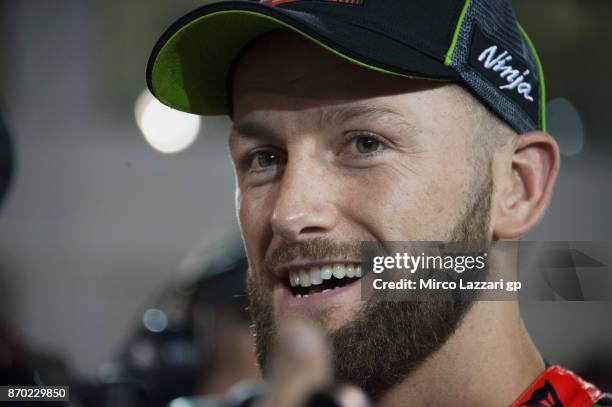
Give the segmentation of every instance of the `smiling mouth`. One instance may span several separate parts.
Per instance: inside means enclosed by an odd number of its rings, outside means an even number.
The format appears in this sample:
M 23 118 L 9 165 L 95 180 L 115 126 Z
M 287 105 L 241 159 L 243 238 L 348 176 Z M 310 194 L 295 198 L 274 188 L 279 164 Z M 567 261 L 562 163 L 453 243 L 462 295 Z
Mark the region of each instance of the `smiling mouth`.
M 331 264 L 318 267 L 312 267 L 300 270 L 293 270 L 287 273 L 288 284 L 293 296 L 297 298 L 308 297 L 312 295 L 325 293 L 348 285 L 360 279 L 363 274 L 361 266 L 357 264 Z

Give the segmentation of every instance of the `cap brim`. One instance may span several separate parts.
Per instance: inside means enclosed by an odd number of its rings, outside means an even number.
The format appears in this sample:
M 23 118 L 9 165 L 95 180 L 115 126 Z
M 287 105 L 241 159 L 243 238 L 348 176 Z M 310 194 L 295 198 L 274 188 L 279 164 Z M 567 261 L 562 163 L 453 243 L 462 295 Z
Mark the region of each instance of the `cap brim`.
M 149 58 L 147 69 L 147 84 L 151 92 L 163 103 L 178 110 L 203 115 L 228 114 L 228 75 L 234 61 L 245 47 L 260 35 L 281 28 L 289 29 L 317 44 L 343 59 L 366 68 L 388 74 L 431 79 L 450 80 L 457 78 L 456 72 L 438 60 L 415 49 L 370 30 L 350 24 L 306 13 L 245 2 L 222 2 L 199 8 L 178 20 L 160 37 Z

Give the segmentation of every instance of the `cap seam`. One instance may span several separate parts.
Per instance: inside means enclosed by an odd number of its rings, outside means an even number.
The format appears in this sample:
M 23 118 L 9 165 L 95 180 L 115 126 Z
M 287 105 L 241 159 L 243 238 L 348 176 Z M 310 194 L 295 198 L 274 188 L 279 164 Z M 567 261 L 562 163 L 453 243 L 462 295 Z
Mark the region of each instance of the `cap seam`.
M 539 56 L 535 47 L 528 35 L 519 22 L 517 20 L 517 25 L 521 33 L 525 39 L 535 59 L 536 65 L 538 72 L 540 100 L 539 113 L 540 126 L 538 126 L 541 130 L 545 132 L 547 131 L 546 113 L 546 91 L 544 74 L 542 65 Z
M 471 0 L 465 0 L 465 2 L 458 19 L 449 48 L 446 54 L 445 53 L 444 63 L 447 67 L 451 65 L 454 54 L 464 19 L 471 4 Z
M 411 44 L 396 37 L 392 37 L 391 35 L 400 36 L 400 33 L 394 30 L 380 26 L 378 23 L 362 19 L 355 19 L 355 21 L 351 22 L 344 20 L 343 22 L 363 29 L 367 29 L 394 41 L 414 49 L 419 52 L 428 56 L 442 61 L 444 55 L 439 55 L 429 49 L 430 47 L 425 43 L 416 38 L 411 38 L 416 44 Z M 377 29 L 375 31 L 371 28 Z

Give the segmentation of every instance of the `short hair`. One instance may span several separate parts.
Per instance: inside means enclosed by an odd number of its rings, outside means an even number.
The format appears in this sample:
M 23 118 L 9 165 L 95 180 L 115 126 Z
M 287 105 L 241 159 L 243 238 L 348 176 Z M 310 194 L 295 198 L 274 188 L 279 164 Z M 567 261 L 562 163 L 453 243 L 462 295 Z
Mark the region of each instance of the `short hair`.
M 458 84 L 451 84 L 449 89 L 455 96 L 459 102 L 465 107 L 468 115 L 471 119 L 474 130 L 473 135 L 474 146 L 481 154 L 490 155 L 498 149 L 506 145 L 518 133 L 512 128 L 496 114 L 492 111 L 476 96 L 470 91 L 463 86 Z
M 461 106 L 470 120 L 469 128 L 473 130 L 467 140 L 469 144 L 467 148 L 468 154 L 468 169 L 472 171 L 472 176 L 470 181 L 467 207 L 474 205 L 479 194 L 474 193 L 490 183 L 489 189 L 494 188 L 492 178 L 494 153 L 508 144 L 518 133 L 485 105 L 470 91 L 461 85 L 457 84 L 447 85 L 449 92 L 456 102 L 457 106 Z

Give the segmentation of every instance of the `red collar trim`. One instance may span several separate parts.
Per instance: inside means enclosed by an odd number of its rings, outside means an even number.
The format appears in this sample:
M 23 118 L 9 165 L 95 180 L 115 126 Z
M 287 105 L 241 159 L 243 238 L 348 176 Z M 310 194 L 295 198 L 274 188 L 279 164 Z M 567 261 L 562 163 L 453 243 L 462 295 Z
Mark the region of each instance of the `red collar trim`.
M 562 368 L 556 364 L 546 369 L 523 393 L 510 407 L 590 407 L 603 397 L 603 393 L 596 387 L 592 384 L 585 381 L 570 371 Z

